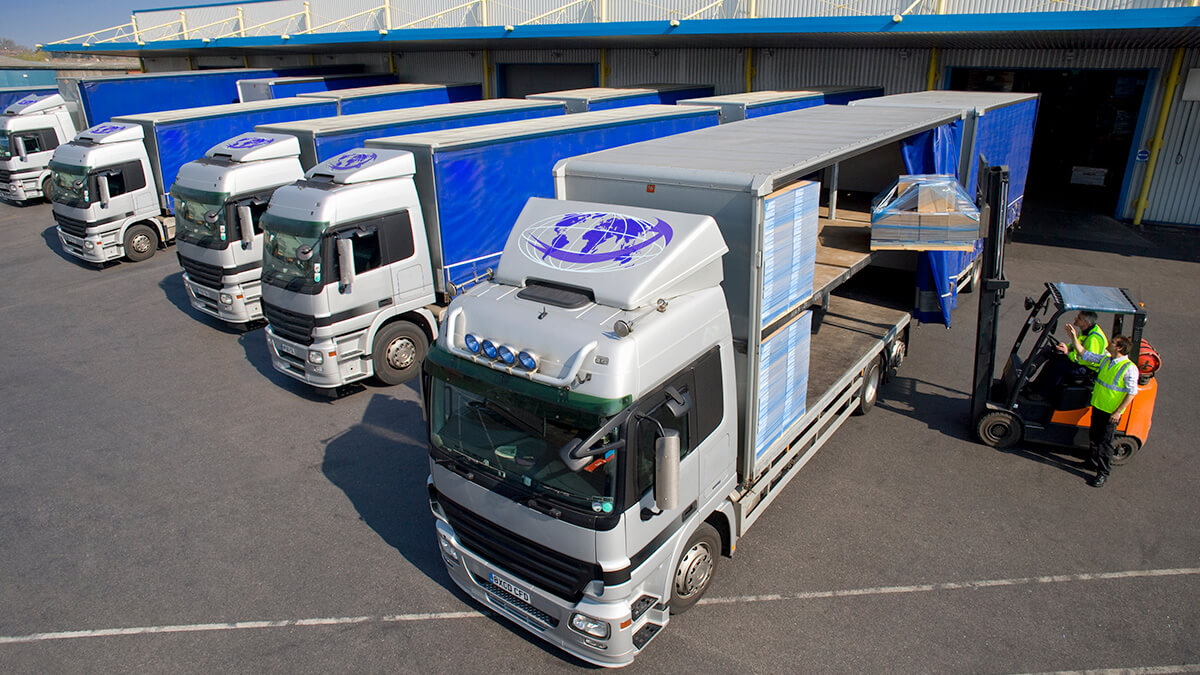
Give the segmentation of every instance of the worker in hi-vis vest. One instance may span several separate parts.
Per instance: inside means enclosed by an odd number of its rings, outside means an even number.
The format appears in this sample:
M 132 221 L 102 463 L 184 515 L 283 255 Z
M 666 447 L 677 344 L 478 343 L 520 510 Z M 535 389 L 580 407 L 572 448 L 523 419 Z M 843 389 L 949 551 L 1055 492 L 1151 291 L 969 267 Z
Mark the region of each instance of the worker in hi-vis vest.
M 1091 421 L 1089 430 L 1090 462 L 1097 474 L 1087 483 L 1094 487 L 1102 487 L 1110 473 L 1115 430 L 1122 416 L 1138 391 L 1138 367 L 1127 357 L 1131 350 L 1131 341 L 1127 336 L 1115 335 L 1106 347 L 1107 356 L 1100 356 L 1086 351 L 1073 324 L 1068 324 L 1066 330 L 1071 339 L 1071 349 L 1081 362 L 1096 366 L 1098 372 L 1091 398 Z M 1067 354 L 1067 346 L 1060 343 L 1058 352 Z
M 1057 390 L 1068 375 L 1083 376 L 1085 368 L 1096 372 L 1098 366 L 1080 359 L 1073 350 L 1067 350 L 1066 356 L 1060 354 L 1047 362 L 1037 379 L 1037 386 L 1033 388 L 1033 399 L 1048 398 Z M 1098 324 L 1098 313 L 1087 310 L 1077 312 L 1068 328 L 1073 326 L 1078 335 L 1085 351 L 1103 357 L 1106 353 L 1108 338 Z

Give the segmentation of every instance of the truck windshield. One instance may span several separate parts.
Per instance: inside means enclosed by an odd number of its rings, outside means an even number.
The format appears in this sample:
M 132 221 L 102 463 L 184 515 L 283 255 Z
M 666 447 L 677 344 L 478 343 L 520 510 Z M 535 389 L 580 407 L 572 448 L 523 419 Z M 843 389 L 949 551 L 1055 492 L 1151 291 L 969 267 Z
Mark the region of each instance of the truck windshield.
M 263 282 L 292 291 L 314 293 L 323 286 L 322 236 L 327 224 L 318 222 L 296 220 L 272 214 L 268 211 L 261 218 L 264 235 L 264 254 L 262 278 Z
M 7 133 L 0 132 L 0 161 L 12 159 L 11 148 L 11 136 Z
M 91 202 L 91 197 L 89 189 L 88 168 L 58 163 L 52 161 L 49 166 L 52 171 L 53 189 L 52 194 L 55 201 L 71 206 L 83 208 L 88 206 Z
M 225 204 L 229 196 L 224 193 L 210 192 L 190 189 L 177 185 L 172 185 L 171 192 L 174 202 L 178 238 L 185 242 L 212 249 L 224 249 L 234 234 L 226 219 L 226 211 Z
M 615 453 L 599 458 L 582 471 L 571 471 L 559 458 L 559 448 L 575 437 L 583 438 L 603 424 L 604 416 L 551 403 L 519 393 L 511 389 L 455 375 L 453 385 L 434 373 L 429 403 L 431 440 L 436 448 L 462 459 L 475 470 L 481 470 L 542 498 L 582 511 L 603 515 L 612 513 L 616 495 L 619 461 L 614 461 Z M 615 431 L 613 437 L 602 442 L 616 441 Z

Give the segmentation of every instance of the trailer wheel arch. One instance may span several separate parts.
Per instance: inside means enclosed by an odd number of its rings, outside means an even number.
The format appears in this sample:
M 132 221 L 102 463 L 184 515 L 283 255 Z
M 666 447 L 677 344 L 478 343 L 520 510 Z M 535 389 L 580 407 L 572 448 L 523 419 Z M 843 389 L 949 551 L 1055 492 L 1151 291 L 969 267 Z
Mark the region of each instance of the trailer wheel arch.
M 732 529 L 730 516 L 721 510 L 716 510 L 709 515 L 704 521 L 713 527 L 717 532 L 721 541 L 721 554 L 725 557 L 732 557 L 734 546 Z

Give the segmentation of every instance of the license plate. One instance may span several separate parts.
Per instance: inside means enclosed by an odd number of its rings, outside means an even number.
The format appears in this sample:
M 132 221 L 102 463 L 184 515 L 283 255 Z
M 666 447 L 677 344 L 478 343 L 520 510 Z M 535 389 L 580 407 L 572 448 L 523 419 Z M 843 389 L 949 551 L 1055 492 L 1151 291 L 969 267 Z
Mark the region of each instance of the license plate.
M 519 598 L 526 603 L 530 602 L 531 598 L 529 593 L 517 587 L 510 582 L 492 573 L 490 577 L 491 582 L 498 587 Z
M 300 357 L 302 356 L 297 349 L 283 342 L 277 342 L 276 346 L 279 351 L 286 353 L 293 356 Z

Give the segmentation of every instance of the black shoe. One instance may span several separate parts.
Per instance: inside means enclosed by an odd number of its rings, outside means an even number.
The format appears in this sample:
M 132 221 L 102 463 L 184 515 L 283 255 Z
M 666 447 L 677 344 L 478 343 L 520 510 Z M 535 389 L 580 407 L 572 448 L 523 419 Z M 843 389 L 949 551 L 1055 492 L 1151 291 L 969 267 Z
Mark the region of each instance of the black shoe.
M 1103 487 L 1106 481 L 1106 476 L 1102 474 L 1098 474 L 1088 481 L 1088 485 L 1092 487 L 1099 488 Z

